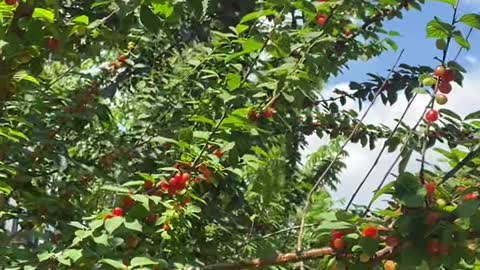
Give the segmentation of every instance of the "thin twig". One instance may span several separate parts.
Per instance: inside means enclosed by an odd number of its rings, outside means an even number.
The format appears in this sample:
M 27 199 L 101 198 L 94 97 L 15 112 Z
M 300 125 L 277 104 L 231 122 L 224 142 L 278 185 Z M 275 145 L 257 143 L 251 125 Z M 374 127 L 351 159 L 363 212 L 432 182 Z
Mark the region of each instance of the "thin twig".
M 407 149 L 409 140 L 410 140 L 414 133 L 414 132 L 423 120 L 423 117 L 427 111 L 429 107 L 429 105 L 431 101 L 429 101 L 421 115 L 421 116 L 414 126 L 411 128 L 399 153 L 385 174 L 378 186 L 374 192 L 378 192 L 383 186 L 386 180 L 390 174 L 391 172 L 398 162 L 406 149 Z M 373 203 L 373 200 L 371 200 L 363 214 L 364 217 L 369 211 Z
M 410 100 L 401 116 L 393 130 L 391 132 L 377 156 L 374 162 L 365 176 L 358 186 L 353 194 L 350 199 L 345 209 L 346 210 L 348 210 L 351 205 L 368 178 L 373 171 L 374 169 L 377 165 L 386 148 L 387 148 L 387 142 L 392 139 L 395 134 L 403 121 L 406 115 L 414 101 L 417 96 L 417 94 L 415 94 Z
M 360 119 L 333 159 L 322 174 L 318 179 L 310 191 L 307 196 L 305 205 L 302 211 L 301 217 L 300 228 L 297 240 L 297 251 L 301 251 L 303 241 L 305 220 L 306 214 L 309 209 L 311 205 L 312 196 L 323 180 L 334 164 L 343 152 L 345 148 L 348 144 L 361 125 L 362 125 L 364 120 L 375 103 L 376 100 L 386 85 L 391 75 L 394 71 L 398 64 L 405 50 L 402 50 L 397 58 L 388 75 L 385 79 L 382 85 L 375 95 L 372 101 L 361 118 Z

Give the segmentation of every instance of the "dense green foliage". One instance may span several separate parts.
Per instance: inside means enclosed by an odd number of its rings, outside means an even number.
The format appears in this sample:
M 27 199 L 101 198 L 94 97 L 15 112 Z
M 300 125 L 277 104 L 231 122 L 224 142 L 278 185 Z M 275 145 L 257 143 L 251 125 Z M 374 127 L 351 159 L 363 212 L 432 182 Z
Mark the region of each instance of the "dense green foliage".
M 307 212 L 304 248 L 329 246 L 331 229 L 342 231 L 351 256 L 337 255 L 337 269 L 346 263 L 350 269 L 369 269 L 379 263 L 363 262 L 362 255 L 374 256 L 384 245 L 386 235 L 405 239 L 402 252 L 392 253 L 401 267 L 446 265 L 448 269 L 472 269 L 477 255 L 471 236 L 478 232 L 479 200 L 461 197 L 477 195 L 478 158 L 459 163 L 471 151 L 478 151 L 478 139 L 474 136 L 480 125 L 478 112 L 463 118 L 448 110 L 440 110 L 441 120 L 418 131 L 403 124 L 393 136 L 387 127 L 360 124 L 357 112 L 343 108 L 348 98 L 366 107 L 378 96 L 386 106 L 394 106 L 400 96 L 410 99 L 431 92 L 424 81 L 433 71 L 432 67 L 401 65 L 387 79 L 371 74 L 371 81 L 351 84 L 350 92 L 335 91 L 339 98 L 319 100 L 324 81 L 340 73 L 350 61 L 373 58 L 397 46 L 390 38 L 399 34 L 383 28 L 384 21 L 402 17 L 402 12 L 417 12 L 425 1 L 335 1 L 223 0 L 81 1 L 27 1 L 0 3 L 0 220 L 6 229 L 0 231 L 0 269 L 168 269 L 240 260 L 294 250 L 299 222 L 307 195 L 316 185 L 312 206 Z M 334 212 L 326 188 L 334 189 L 339 180 L 336 176 L 345 166 L 335 155 L 344 156 L 342 144 L 359 124 L 350 141 L 372 149 L 383 146 L 384 138 L 390 152 L 403 147 L 400 177 L 375 195 L 393 194 L 390 208 L 363 218 L 360 210 Z M 479 30 L 480 16 L 468 14 L 450 24 L 437 18 L 427 25 L 427 37 L 436 39 L 441 63 L 454 72 L 455 82 L 461 85 L 465 70 L 452 59 L 441 59 L 453 42 L 464 48 L 471 45 L 455 27 L 460 23 Z M 451 151 L 440 150 L 454 167 L 461 164 L 453 179 L 440 188 L 440 182 L 445 173 L 437 166 L 419 175 L 403 172 L 412 152 L 422 152 L 424 143 L 429 149 L 442 142 L 448 142 Z M 306 136 L 313 134 L 329 137 L 330 143 L 320 148 L 302 166 L 300 153 L 306 145 Z M 423 247 L 431 238 L 438 239 L 452 251 L 446 259 L 434 260 Z M 366 236 L 361 232 L 367 225 L 382 229 L 379 237 Z M 438 214 L 438 223 L 424 226 L 423 217 L 432 211 Z M 424 181 L 438 182 L 435 192 L 426 196 Z M 320 261 L 321 269 L 333 266 L 335 255 Z M 307 266 L 318 267 L 319 261 L 312 261 Z M 321 178 L 331 161 L 334 166 Z M 441 83 L 439 78 L 434 83 L 435 92 Z M 454 193 L 458 186 L 465 187 L 460 193 Z

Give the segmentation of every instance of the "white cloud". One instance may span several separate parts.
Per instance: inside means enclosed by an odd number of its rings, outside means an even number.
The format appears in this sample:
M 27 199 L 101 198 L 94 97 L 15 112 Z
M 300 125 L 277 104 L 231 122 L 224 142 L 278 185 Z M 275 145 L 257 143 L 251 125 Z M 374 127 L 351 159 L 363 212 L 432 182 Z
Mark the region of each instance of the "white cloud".
M 338 202 L 343 199 L 348 200 L 373 163 L 382 146 L 381 142 L 378 142 L 376 147 L 372 152 L 368 148 L 363 148 L 358 144 L 349 144 L 346 149 L 349 154 L 345 161 L 347 165 L 347 169 L 340 175 L 341 183 L 338 187 L 338 191 L 332 194 L 334 200 Z M 480 84 L 480 68 L 475 71 L 466 75 L 463 88 L 454 84 L 454 90 L 448 95 L 449 99 L 448 103 L 442 107 L 452 110 L 462 115 L 466 115 L 479 109 L 480 99 L 478 92 L 478 87 Z M 407 104 L 407 100 L 403 97 L 391 107 L 385 106 L 378 100 L 366 117 L 366 123 L 378 124 L 380 123 L 392 127 L 396 124 L 395 119 L 399 118 L 403 112 Z M 398 151 L 393 153 L 384 153 L 378 165 L 372 173 L 355 201 L 358 204 L 367 204 L 372 196 L 374 190 L 397 155 Z M 408 125 L 412 126 L 419 118 L 429 100 L 429 95 L 419 95 L 412 105 L 404 120 Z M 319 139 L 315 135 L 308 138 L 309 146 L 305 151 L 305 155 L 314 151 L 320 146 L 327 143 L 327 139 Z M 419 163 L 415 160 L 419 156 L 410 158 L 408 169 L 412 171 L 417 171 L 419 167 Z M 427 160 L 435 161 L 440 157 L 430 150 L 427 156 Z M 342 83 L 331 87 L 346 90 L 348 89 L 348 83 Z M 355 108 L 355 104 L 351 102 L 346 105 L 349 108 Z

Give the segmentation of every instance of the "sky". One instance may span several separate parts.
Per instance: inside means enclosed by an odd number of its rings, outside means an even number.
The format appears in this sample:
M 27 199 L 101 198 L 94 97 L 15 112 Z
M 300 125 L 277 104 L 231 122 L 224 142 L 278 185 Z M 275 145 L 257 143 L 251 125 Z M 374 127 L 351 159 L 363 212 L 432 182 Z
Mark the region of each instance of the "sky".
M 400 32 L 401 36 L 394 38 L 399 48 L 397 52 L 391 51 L 367 62 L 363 61 L 353 62 L 343 74 L 328 81 L 324 95 L 326 97 L 331 96 L 331 91 L 336 88 L 347 90 L 350 81 L 362 82 L 368 79 L 367 72 L 386 76 L 388 68 L 392 66 L 398 56 L 401 49 L 406 49 L 400 62 L 412 65 L 429 65 L 433 68 L 439 64 L 433 57 L 441 57 L 441 51 L 435 48 L 435 40 L 426 39 L 425 28 L 428 22 L 436 16 L 445 21 L 451 21 L 453 11 L 451 7 L 443 3 L 428 1 L 421 12 L 413 11 L 404 14 L 404 19 L 392 21 L 384 25 L 387 30 Z M 480 57 L 480 31 L 473 32 L 469 40 L 471 44 L 472 50 L 462 52 L 457 61 L 468 70 L 463 88 L 455 84 L 453 90 L 448 96 L 449 102 L 441 107 L 456 111 L 461 115 L 466 115 L 472 112 L 480 110 Z M 380 142 L 373 151 L 356 144 L 349 144 L 346 149 L 350 156 L 343 160 L 348 167 L 339 176 L 341 182 L 338 186 L 336 192 L 331 192 L 332 196 L 338 207 L 344 205 L 367 172 L 381 148 Z M 366 117 L 366 123 L 381 123 L 392 127 L 396 124 L 395 120 L 401 116 L 407 104 L 405 96 L 392 106 L 385 106 L 380 102 L 376 103 Z M 376 168 L 370 176 L 354 203 L 363 205 L 368 204 L 377 185 L 399 152 L 384 154 Z M 419 119 L 429 99 L 428 95 L 420 95 L 413 104 L 406 116 L 404 121 L 411 126 Z M 480 0 L 460 0 L 459 12 L 460 16 L 466 13 L 480 13 Z M 313 152 L 321 146 L 327 143 L 326 139 L 319 139 L 316 135 L 308 136 L 308 146 L 303 153 L 304 157 Z M 417 172 L 420 164 L 414 160 L 418 157 L 412 156 L 406 170 Z M 427 161 L 438 161 L 439 157 L 430 149 L 427 153 Z M 454 46 L 450 51 L 448 59 L 452 59 L 458 51 L 458 47 Z M 346 106 L 350 108 L 358 109 L 356 103 L 350 101 Z M 384 205 L 380 199 L 373 207 L 378 207 Z M 465 36 L 468 29 L 463 29 Z M 389 181 L 395 180 L 390 176 Z

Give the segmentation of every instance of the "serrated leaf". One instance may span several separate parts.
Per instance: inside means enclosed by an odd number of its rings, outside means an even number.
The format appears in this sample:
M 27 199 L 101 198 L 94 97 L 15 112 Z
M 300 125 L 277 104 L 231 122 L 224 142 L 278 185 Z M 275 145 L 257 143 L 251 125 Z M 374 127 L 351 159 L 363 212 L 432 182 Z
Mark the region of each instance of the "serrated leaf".
M 82 16 L 78 16 L 72 19 L 72 22 L 76 24 L 87 26 L 89 25 L 89 17 L 85 15 L 80 15 Z
M 462 16 L 458 21 L 469 27 L 475 28 L 476 29 L 480 29 L 480 16 L 479 14 L 475 14 L 471 13 L 470 14 L 466 14 Z
M 145 266 L 148 265 L 155 265 L 158 263 L 146 257 L 134 257 L 130 262 L 131 267 Z
M 160 30 L 161 22 L 160 20 L 152 11 L 147 5 L 141 5 L 140 12 L 140 20 L 143 26 L 153 33 L 158 34 Z
M 426 28 L 427 38 L 444 39 L 446 39 L 450 34 L 453 30 L 453 27 L 449 24 L 441 21 L 439 18 L 436 17 L 428 23 Z
M 233 91 L 239 88 L 241 84 L 241 78 L 238 74 L 230 73 L 229 73 L 226 78 L 227 82 L 228 89 L 231 91 Z
M 453 37 L 457 44 L 461 47 L 467 50 L 471 49 L 470 48 L 470 45 L 468 41 L 464 38 L 462 33 L 459 31 L 454 31 L 453 33 Z
M 55 14 L 51 11 L 46 9 L 40 8 L 35 8 L 32 14 L 32 18 L 35 19 L 41 20 L 47 23 L 51 23 L 50 24 L 54 23 L 55 18 Z
M 250 13 L 246 15 L 241 19 L 240 23 L 244 23 L 249 21 L 258 19 L 259 18 L 264 16 L 275 15 L 275 11 L 268 9 L 267 10 L 257 11 Z
M 143 230 L 143 228 L 139 221 L 135 219 L 136 220 L 130 221 L 132 222 L 125 221 L 124 224 L 126 228 L 132 230 L 142 232 Z
M 453 7 L 455 7 L 456 3 L 456 0 L 432 0 L 430 1 L 445 3 L 451 5 Z
M 120 261 L 109 259 L 102 259 L 98 261 L 99 263 L 109 265 L 117 269 L 127 269 L 127 266 L 126 266 Z
M 122 217 L 115 217 L 105 220 L 105 222 L 104 226 L 108 233 L 109 232 L 111 234 L 117 229 L 119 228 L 124 221 L 124 218 Z

